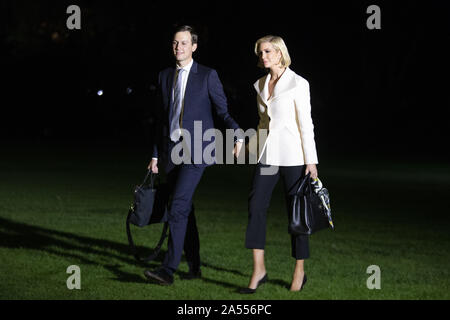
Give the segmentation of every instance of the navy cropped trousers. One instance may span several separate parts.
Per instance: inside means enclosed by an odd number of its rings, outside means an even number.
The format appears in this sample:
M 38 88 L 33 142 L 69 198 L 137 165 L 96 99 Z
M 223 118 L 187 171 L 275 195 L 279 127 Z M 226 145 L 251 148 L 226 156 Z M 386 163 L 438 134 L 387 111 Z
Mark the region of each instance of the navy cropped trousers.
M 288 212 L 289 196 L 293 195 L 297 190 L 299 183 L 305 174 L 305 166 L 271 166 L 258 163 L 256 166 L 248 203 L 248 224 L 246 234 L 245 247 L 251 249 L 264 249 L 266 240 L 266 217 L 273 191 L 280 177 L 282 178 L 284 188 L 286 204 L 286 212 Z M 292 257 L 298 260 L 309 258 L 309 239 L 307 235 L 291 236 L 291 247 Z M 286 220 L 286 234 L 287 232 L 287 226 L 288 220 Z

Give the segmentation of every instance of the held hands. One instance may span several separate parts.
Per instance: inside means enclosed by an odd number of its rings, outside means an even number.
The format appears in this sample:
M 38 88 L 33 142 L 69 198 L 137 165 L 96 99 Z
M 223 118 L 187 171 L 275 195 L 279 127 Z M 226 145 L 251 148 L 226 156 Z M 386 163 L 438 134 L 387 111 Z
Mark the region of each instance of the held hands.
M 156 174 L 158 173 L 157 161 L 159 160 L 153 159 L 152 159 L 148 166 L 148 169 L 151 169 L 152 172 Z
M 241 150 L 242 146 L 243 143 L 238 141 L 238 143 L 237 141 L 233 150 L 233 154 L 237 159 L 239 155 Z
M 307 164 L 306 166 L 305 175 L 309 173 L 310 173 L 310 177 L 313 179 L 317 179 L 318 175 L 318 173 L 317 168 L 315 164 Z

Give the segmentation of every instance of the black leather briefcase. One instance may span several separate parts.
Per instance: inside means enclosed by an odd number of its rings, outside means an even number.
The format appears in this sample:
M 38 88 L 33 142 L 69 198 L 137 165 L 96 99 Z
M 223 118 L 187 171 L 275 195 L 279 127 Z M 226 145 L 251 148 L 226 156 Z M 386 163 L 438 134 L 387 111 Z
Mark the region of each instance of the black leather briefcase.
M 168 209 L 169 191 L 167 185 L 160 183 L 155 185 L 156 175 L 149 170 L 146 175 L 142 184 L 136 187 L 134 191 L 134 201 L 128 213 L 126 221 L 126 228 L 128 240 L 132 253 L 138 261 L 149 261 L 154 260 L 159 253 L 162 245 L 167 236 L 168 226 Z M 133 239 L 131 231 L 130 224 L 140 227 L 144 227 L 151 224 L 155 224 L 157 223 L 163 223 L 162 234 L 157 244 L 152 253 L 144 257 L 139 254 Z M 150 183 L 146 182 L 150 176 Z

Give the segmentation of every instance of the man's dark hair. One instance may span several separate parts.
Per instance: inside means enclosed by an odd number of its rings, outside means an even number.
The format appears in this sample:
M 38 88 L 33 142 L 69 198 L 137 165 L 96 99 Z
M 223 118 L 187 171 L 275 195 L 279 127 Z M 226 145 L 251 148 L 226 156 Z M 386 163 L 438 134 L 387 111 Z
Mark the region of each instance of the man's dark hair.
M 173 34 L 173 36 L 177 33 L 186 31 L 190 32 L 192 44 L 197 44 L 198 42 L 198 35 L 194 28 L 188 25 L 181 25 L 183 26 L 179 26 L 175 27 Z

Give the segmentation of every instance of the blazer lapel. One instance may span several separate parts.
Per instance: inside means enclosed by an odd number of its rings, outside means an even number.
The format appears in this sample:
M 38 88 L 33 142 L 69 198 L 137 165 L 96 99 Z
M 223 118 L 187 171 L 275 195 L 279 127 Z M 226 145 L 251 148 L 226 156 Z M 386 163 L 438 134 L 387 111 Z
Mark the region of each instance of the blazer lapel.
M 295 74 L 290 68 L 286 68 L 285 72 L 284 73 L 278 81 L 274 88 L 272 95 L 269 100 L 274 100 L 285 93 L 296 87 Z M 267 83 L 267 88 L 268 86 L 268 81 Z M 270 73 L 268 76 L 270 77 Z
M 287 92 L 296 87 L 295 74 L 290 68 L 286 68 L 285 72 L 278 81 L 274 88 L 273 92 L 271 97 L 269 99 L 269 90 L 268 85 L 271 78 L 270 73 L 260 79 L 254 83 L 254 87 L 264 103 L 267 105 L 268 102 L 273 100 L 277 98 Z
M 253 84 L 258 94 L 261 98 L 264 103 L 267 104 L 268 90 L 268 83 L 270 79 L 270 74 L 265 75 L 267 76 L 261 78 Z

